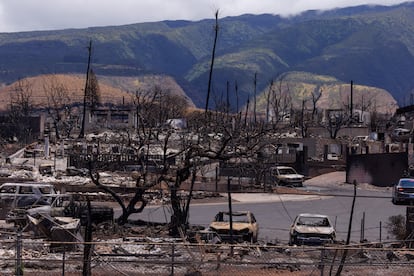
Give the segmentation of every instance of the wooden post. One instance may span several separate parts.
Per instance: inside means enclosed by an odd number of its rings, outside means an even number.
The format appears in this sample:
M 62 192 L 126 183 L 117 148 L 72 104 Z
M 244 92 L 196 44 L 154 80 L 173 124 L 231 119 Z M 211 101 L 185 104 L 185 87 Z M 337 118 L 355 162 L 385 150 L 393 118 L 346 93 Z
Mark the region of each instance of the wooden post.
M 233 228 L 232 211 L 231 193 L 230 188 L 230 177 L 228 177 L 227 185 L 228 195 L 228 203 L 229 211 L 230 229 L 230 236 L 231 250 L 230 255 L 233 256 L 233 245 L 232 247 L 233 241 Z

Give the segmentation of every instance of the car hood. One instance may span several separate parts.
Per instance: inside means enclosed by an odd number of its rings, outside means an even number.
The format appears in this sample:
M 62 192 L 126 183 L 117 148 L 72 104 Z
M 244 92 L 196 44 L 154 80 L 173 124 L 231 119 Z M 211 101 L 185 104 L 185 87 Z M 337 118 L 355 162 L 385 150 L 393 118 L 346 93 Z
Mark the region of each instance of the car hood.
M 230 223 L 228 222 L 213 222 L 210 224 L 210 228 L 213 228 L 217 230 L 229 230 L 230 228 Z M 250 224 L 237 222 L 233 222 L 232 225 L 233 230 L 240 230 L 248 228 L 252 228 L 250 226 Z
M 324 227 L 308 226 L 304 226 L 300 225 L 302 226 L 296 226 L 294 229 L 296 232 L 306 234 L 314 233 L 315 234 L 327 234 L 327 235 L 331 234 L 336 231 L 331 227 Z

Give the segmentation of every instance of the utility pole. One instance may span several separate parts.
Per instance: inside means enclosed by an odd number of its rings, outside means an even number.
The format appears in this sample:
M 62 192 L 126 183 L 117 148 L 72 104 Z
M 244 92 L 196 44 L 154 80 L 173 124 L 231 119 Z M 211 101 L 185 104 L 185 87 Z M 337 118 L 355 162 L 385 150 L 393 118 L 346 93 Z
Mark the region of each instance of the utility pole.
M 354 191 L 352 205 L 350 214 L 350 218 L 349 222 L 348 227 L 347 237 L 345 245 L 348 246 L 350 243 L 350 239 L 352 227 L 352 223 L 354 211 L 355 202 L 356 198 L 356 189 L 357 183 L 355 179 L 353 182 L 354 187 Z M 340 276 L 341 273 L 343 268 L 344 267 L 348 252 L 348 248 L 347 250 L 346 247 L 343 253 L 339 267 L 335 275 L 338 276 Z
M 353 81 L 351 80 L 350 98 L 350 123 L 354 122 L 353 121 Z
M 79 138 L 83 138 L 85 134 L 85 128 L 86 110 L 86 97 L 89 81 L 89 76 L 90 66 L 92 47 L 92 40 L 90 40 L 88 48 L 88 62 L 87 66 L 86 79 L 84 91 L 83 107 L 83 111 L 82 124 L 79 136 Z
M 255 125 L 257 121 L 256 112 L 256 105 L 257 83 L 257 71 L 254 75 L 254 121 Z
M 231 249 L 230 254 L 232 258 L 233 256 L 233 246 L 232 246 L 234 242 L 233 239 L 233 220 L 232 215 L 233 217 L 232 206 L 231 192 L 231 188 L 230 181 L 231 183 L 230 177 L 228 177 L 227 182 L 228 203 L 229 213 L 230 232 L 230 237 Z
M 270 81 L 269 90 L 267 95 L 266 106 L 266 123 L 269 123 L 269 118 L 270 108 L 269 110 L 270 104 L 270 100 L 271 90 L 272 92 L 274 82 L 273 79 Z
M 211 60 L 209 76 L 208 84 L 208 88 L 206 101 L 205 112 L 207 113 L 208 110 L 209 100 L 211 89 L 211 85 L 213 69 L 214 62 L 215 56 L 215 52 L 218 35 L 219 26 L 218 23 L 218 9 L 215 14 L 215 34 L 213 47 Z
M 229 81 L 227 81 L 226 84 L 226 106 L 225 111 L 227 116 L 229 115 L 230 107 L 229 92 Z
M 235 86 L 236 102 L 236 112 L 238 115 L 239 111 L 239 100 L 238 89 L 238 85 L 236 80 L 235 82 Z

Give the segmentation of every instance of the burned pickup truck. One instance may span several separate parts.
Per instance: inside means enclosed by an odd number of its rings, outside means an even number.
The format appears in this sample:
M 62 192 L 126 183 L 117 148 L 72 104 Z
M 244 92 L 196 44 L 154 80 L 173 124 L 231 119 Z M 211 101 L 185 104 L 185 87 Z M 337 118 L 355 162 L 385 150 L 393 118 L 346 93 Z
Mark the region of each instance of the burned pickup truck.
M 250 211 L 246 211 L 232 212 L 231 217 L 229 212 L 222 212 L 224 211 L 218 213 L 215 217 L 214 221 L 210 225 L 210 229 L 218 233 L 222 241 L 227 241 L 231 240 L 241 242 L 245 241 L 252 242 L 257 242 L 258 238 L 258 233 L 259 227 L 255 217 Z M 230 225 L 230 216 L 232 219 L 232 225 Z

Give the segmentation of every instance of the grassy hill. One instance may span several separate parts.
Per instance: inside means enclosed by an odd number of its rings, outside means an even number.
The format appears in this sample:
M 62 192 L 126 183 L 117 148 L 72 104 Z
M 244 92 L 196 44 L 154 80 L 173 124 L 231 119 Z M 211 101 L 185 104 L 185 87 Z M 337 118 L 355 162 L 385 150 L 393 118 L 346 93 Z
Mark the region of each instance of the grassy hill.
M 303 101 L 305 101 L 305 107 L 312 110 L 312 94 L 313 92 L 316 96 L 319 92 L 323 94 L 317 102 L 317 108 L 325 110 L 328 109 L 337 109 L 344 108 L 350 104 L 351 84 L 343 82 L 335 78 L 324 75 L 317 75 L 304 72 L 290 72 L 285 75 L 278 81 L 274 83 L 274 89 L 278 91 L 280 86 L 283 93 L 291 94 L 293 106 L 300 110 Z M 353 104 L 355 109 L 363 109 L 366 111 L 375 111 L 382 114 L 394 114 L 398 106 L 395 100 L 386 90 L 378 88 L 354 84 L 352 89 L 353 91 Z M 258 97 L 257 104 L 257 109 L 263 112 L 266 108 L 267 98 L 267 93 L 269 93 L 269 87 L 266 87 L 265 92 Z
M 352 80 L 355 84 L 386 89 L 401 105 L 407 100 L 414 86 L 414 32 L 414 3 L 407 3 L 388 7 L 380 6 L 361 6 L 324 12 L 312 11 L 288 18 L 265 14 L 220 18 L 219 23 L 219 33 L 213 79 L 212 107 L 223 99 L 228 90 L 232 105 L 236 106 L 236 97 L 243 104 L 254 92 L 253 77 L 257 73 L 257 91 L 263 94 L 270 81 L 285 73 L 298 71 L 330 76 L 346 84 Z M 81 29 L 0 34 L 0 82 L 9 84 L 20 78 L 45 74 L 85 74 L 87 58 L 87 45 L 92 39 L 92 66 L 98 76 L 127 77 L 135 78 L 146 75 L 156 75 L 171 76 L 185 93 L 198 106 L 204 106 L 214 34 L 214 19 L 207 19 L 195 22 L 185 21 L 170 21 Z M 154 85 L 159 81 L 152 78 Z M 125 84 L 118 83 L 120 88 Z M 238 96 L 235 90 L 237 84 Z

